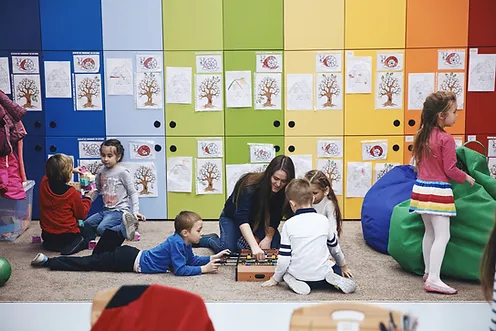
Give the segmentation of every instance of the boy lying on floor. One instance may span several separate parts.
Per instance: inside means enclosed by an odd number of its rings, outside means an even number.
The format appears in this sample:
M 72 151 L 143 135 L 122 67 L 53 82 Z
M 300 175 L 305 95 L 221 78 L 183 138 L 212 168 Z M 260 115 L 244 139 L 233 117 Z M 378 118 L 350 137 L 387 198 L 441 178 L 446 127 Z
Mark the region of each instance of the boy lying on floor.
M 192 250 L 192 243 L 198 243 L 202 234 L 202 219 L 198 214 L 190 211 L 182 211 L 176 217 L 174 223 L 175 233 L 157 246 L 151 249 L 141 251 L 134 247 L 125 245 L 121 246 L 124 238 L 117 233 L 107 229 L 104 233 L 90 256 L 76 257 L 70 257 L 62 256 L 50 258 L 39 252 L 30 264 L 37 267 L 47 267 L 52 270 L 75 271 L 97 271 L 151 273 L 162 273 L 173 271 L 176 276 L 189 276 L 215 272 L 220 268 L 218 262 L 223 255 L 229 254 L 229 250 L 224 250 L 212 256 L 195 256 Z

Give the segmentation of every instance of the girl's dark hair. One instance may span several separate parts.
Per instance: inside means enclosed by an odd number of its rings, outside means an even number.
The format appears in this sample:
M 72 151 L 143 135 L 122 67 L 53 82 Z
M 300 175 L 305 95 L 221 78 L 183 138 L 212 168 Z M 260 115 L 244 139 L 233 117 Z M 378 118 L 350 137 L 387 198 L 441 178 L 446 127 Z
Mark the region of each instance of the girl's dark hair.
M 456 95 L 452 92 L 439 91 L 429 95 L 424 102 L 419 130 L 417 132 L 415 137 L 412 151 L 417 167 L 419 167 L 422 159 L 430 150 L 429 145 L 429 140 L 432 130 L 436 127 L 444 131 L 438 124 L 438 114 L 442 113 L 444 116 L 456 101 Z
M 342 232 L 342 215 L 340 209 L 338 200 L 336 195 L 332 188 L 332 185 L 329 179 L 322 171 L 318 170 L 311 170 L 305 174 L 305 178 L 312 184 L 318 185 L 318 187 L 324 191 L 329 188 L 329 192 L 327 196 L 328 199 L 331 200 L 334 205 L 335 216 L 337 225 L 337 229 L 338 237 L 340 237 Z
M 483 292 L 485 298 L 488 302 L 492 301 L 493 297 L 494 283 L 495 270 L 496 248 L 496 225 L 495 224 L 491 233 L 489 240 L 486 245 L 484 251 L 481 261 L 480 272 L 480 276 L 481 284 Z M 495 212 L 495 223 L 496 223 L 496 211 Z
M 117 162 L 121 162 L 125 151 L 123 146 L 119 140 L 115 139 L 108 139 L 101 144 L 100 149 L 100 154 L 102 151 L 102 149 L 104 146 L 109 147 L 115 147 L 116 149 L 117 158 Z
M 240 194 L 246 187 L 251 186 L 258 191 L 255 202 L 254 207 L 256 211 L 255 215 L 253 232 L 255 231 L 263 224 L 266 229 L 269 225 L 270 219 L 270 207 L 269 203 L 273 193 L 272 188 L 271 179 L 276 171 L 281 170 L 285 172 L 287 176 L 284 184 L 288 184 L 291 180 L 295 178 L 295 169 L 292 161 L 288 156 L 280 155 L 271 160 L 264 172 L 260 173 L 248 173 L 242 176 L 237 182 L 233 190 L 235 199 L 236 206 Z M 283 209 L 283 216 L 288 206 L 287 201 L 284 202 Z M 280 193 L 284 194 L 284 189 L 282 189 Z

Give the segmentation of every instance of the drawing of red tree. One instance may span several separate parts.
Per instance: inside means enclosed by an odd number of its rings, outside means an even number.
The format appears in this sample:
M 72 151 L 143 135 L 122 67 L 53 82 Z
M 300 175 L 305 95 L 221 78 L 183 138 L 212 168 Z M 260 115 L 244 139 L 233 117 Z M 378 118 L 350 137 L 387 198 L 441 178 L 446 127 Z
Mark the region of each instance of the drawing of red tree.
M 400 84 L 398 79 L 395 75 L 394 77 L 392 72 L 389 72 L 382 76 L 381 77 L 381 82 L 378 89 L 379 97 L 387 96 L 387 101 L 382 105 L 387 107 L 396 106 L 393 102 L 393 95 L 400 95 L 401 89 Z
M 457 75 L 458 74 L 451 72 L 453 73 L 446 73 L 444 79 L 441 84 L 440 86 L 440 90 L 448 92 L 453 92 L 458 97 L 462 96 L 463 90 L 462 85 Z
M 378 180 L 384 176 L 387 173 L 394 168 L 395 165 L 394 165 L 390 163 L 386 163 L 385 165 L 384 163 L 384 168 L 377 173 L 376 176 L 376 180 Z
M 213 97 L 220 97 L 220 77 L 216 76 L 212 76 L 207 78 L 203 80 L 199 88 L 199 99 L 207 99 L 207 103 L 202 108 L 213 108 Z
M 24 98 L 27 100 L 23 106 L 25 108 L 35 108 L 32 104 L 33 101 L 38 102 L 40 93 L 35 81 L 31 79 L 27 78 L 23 78 L 17 87 L 17 99 Z
M 144 76 L 145 76 L 140 82 L 138 86 L 139 97 L 146 96 L 148 100 L 144 104 L 144 106 L 152 106 L 156 104 L 153 101 L 153 96 L 158 95 L 160 91 L 160 87 L 156 77 L 154 73 L 145 73 Z
M 328 178 L 332 186 L 334 182 L 339 181 L 341 178 L 341 173 L 340 175 L 338 164 L 333 160 L 327 160 L 321 170 Z
M 220 180 L 220 172 L 216 164 L 210 162 L 206 162 L 199 171 L 198 178 L 199 182 L 207 182 L 207 187 L 205 188 L 205 192 L 210 192 L 215 191 L 214 185 L 214 181 L 219 180 Z
M 260 83 L 258 87 L 259 92 L 258 93 L 258 98 L 257 102 L 262 103 L 265 99 L 264 107 L 272 107 L 275 105 L 273 104 L 272 103 L 272 98 L 280 93 L 280 89 L 277 82 L 275 78 L 269 77 L 264 77 Z
M 95 107 L 93 103 L 93 97 L 99 96 L 100 92 L 100 80 L 97 76 L 94 78 L 84 78 L 78 87 L 78 99 L 86 98 L 87 102 L 82 106 L 85 108 L 90 108 Z
M 150 194 L 153 192 L 150 192 L 149 188 L 153 188 L 153 186 L 156 180 L 156 178 L 151 168 L 141 165 L 134 174 L 134 182 L 136 190 L 139 190 L 139 186 L 140 184 L 142 188 L 139 194 L 142 195 Z
M 326 97 L 327 101 L 323 105 L 323 107 L 328 108 L 337 106 L 333 102 L 333 96 L 339 95 L 341 91 L 340 90 L 337 78 L 337 76 L 333 74 L 322 74 L 322 78 L 319 84 L 318 89 L 319 97 Z

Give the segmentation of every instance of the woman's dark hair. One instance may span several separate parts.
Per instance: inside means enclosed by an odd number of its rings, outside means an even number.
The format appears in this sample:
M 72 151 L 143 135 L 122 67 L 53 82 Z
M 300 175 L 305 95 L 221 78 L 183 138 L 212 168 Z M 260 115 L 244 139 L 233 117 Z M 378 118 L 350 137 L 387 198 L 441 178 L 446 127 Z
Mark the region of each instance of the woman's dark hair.
M 281 170 L 285 172 L 287 176 L 286 180 L 283 182 L 285 187 L 291 180 L 295 178 L 295 170 L 293 162 L 288 156 L 280 155 L 271 160 L 264 172 L 258 173 L 248 173 L 242 176 L 237 182 L 233 190 L 235 199 L 236 206 L 240 194 L 246 188 L 251 186 L 259 192 L 255 195 L 256 199 L 254 202 L 255 215 L 253 231 L 256 231 L 262 224 L 267 228 L 270 221 L 270 207 L 269 203 L 273 194 L 272 189 L 271 179 L 276 171 Z M 283 209 L 283 216 L 285 213 L 285 209 L 287 209 L 287 201 L 284 202 Z M 278 193 L 284 194 L 284 186 Z
M 102 151 L 102 147 L 106 146 L 107 147 L 115 147 L 116 151 L 117 158 L 117 162 L 121 162 L 124 154 L 124 148 L 120 141 L 116 139 L 108 139 L 101 144 L 100 149 L 100 154 Z

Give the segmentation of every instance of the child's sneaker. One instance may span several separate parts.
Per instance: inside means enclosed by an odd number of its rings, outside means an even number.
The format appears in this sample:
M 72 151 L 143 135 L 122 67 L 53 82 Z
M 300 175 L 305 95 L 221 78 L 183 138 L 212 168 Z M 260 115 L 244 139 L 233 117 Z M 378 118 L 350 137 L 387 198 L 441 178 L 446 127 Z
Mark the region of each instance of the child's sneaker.
M 35 258 L 31 261 L 31 265 L 37 267 L 42 267 L 46 265 L 48 261 L 48 257 L 42 253 L 38 253 Z
M 288 273 L 284 273 L 283 279 L 285 282 L 295 293 L 303 295 L 307 295 L 309 294 L 311 290 L 309 285 L 305 282 L 298 280 Z
M 138 220 L 133 214 L 127 211 L 124 211 L 122 218 L 122 223 L 124 224 L 126 232 L 126 236 L 125 237 L 131 242 L 134 238 L 136 230 L 137 230 Z
M 347 294 L 355 292 L 356 288 L 356 283 L 351 279 L 343 277 L 331 271 L 326 275 L 325 279 L 327 282 L 343 292 Z

